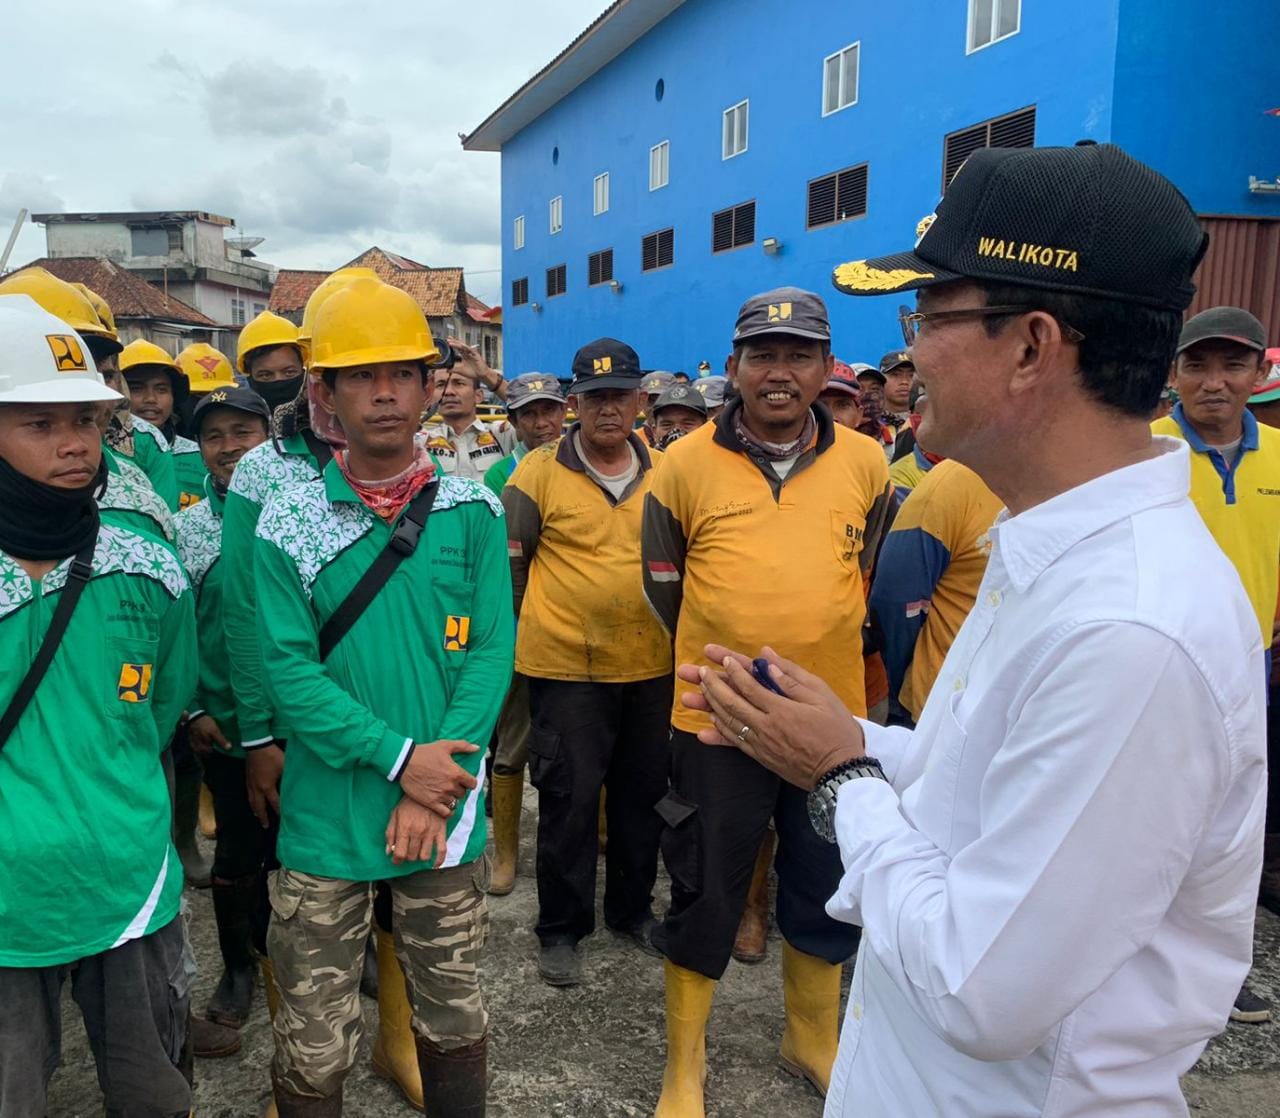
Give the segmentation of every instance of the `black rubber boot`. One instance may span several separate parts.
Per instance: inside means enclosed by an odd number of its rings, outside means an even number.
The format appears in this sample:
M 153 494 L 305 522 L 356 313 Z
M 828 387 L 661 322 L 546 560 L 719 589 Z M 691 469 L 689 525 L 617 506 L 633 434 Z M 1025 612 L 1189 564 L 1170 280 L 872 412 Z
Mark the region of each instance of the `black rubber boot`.
M 211 880 L 211 865 L 198 848 L 196 835 L 200 790 L 202 780 L 201 771 L 197 768 L 175 771 L 173 826 L 173 840 L 181 861 L 186 881 L 191 887 L 199 889 L 209 888 Z
M 419 1068 L 422 1076 L 425 1114 L 432 1118 L 483 1118 L 486 1112 L 487 1080 L 487 1037 L 465 1048 L 444 1050 L 419 1035 L 415 1037 Z
M 317 1098 L 292 1094 L 281 1086 L 273 1077 L 273 1093 L 279 1118 L 340 1118 L 343 1111 L 343 1091 L 340 1085 L 334 1095 L 327 1098 Z
M 370 936 L 366 942 L 361 975 L 360 990 L 362 994 L 375 1000 L 379 999 L 379 977 L 376 948 L 374 937 Z
M 232 881 L 212 880 L 212 895 L 223 967 L 222 976 L 206 1008 L 205 1016 L 211 1021 L 237 1029 L 243 1026 L 250 1012 L 256 967 L 250 944 L 252 914 L 256 903 L 257 875 L 253 875 Z

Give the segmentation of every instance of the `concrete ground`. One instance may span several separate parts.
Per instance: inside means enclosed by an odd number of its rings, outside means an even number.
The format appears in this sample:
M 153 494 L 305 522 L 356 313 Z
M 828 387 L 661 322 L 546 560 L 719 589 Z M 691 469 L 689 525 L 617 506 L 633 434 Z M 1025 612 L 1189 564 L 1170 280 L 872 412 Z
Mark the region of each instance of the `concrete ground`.
M 491 899 L 492 928 L 484 984 L 492 1021 L 490 1115 L 496 1118 L 648 1118 L 660 1091 L 664 1054 L 662 964 L 602 930 L 587 943 L 584 986 L 569 990 L 552 990 L 537 978 L 532 848 L 534 800 L 526 797 L 520 879 L 513 895 Z M 774 932 L 767 961 L 756 968 L 732 963 L 718 991 L 709 1032 L 708 1118 L 820 1118 L 823 1103 L 809 1087 L 778 1069 L 775 1056 L 783 1025 L 778 938 Z M 1184 1085 L 1195 1118 L 1273 1118 L 1280 1113 L 1280 1023 L 1258 1026 L 1233 1025 L 1212 1042 Z M 259 994 L 238 1057 L 197 1063 L 197 1112 L 201 1118 L 255 1118 L 267 1098 L 271 1037 L 264 1004 Z M 102 1106 L 83 1033 L 68 997 L 64 1009 L 64 1061 L 52 1084 L 48 1118 L 99 1118 Z M 366 1000 L 366 1037 L 358 1064 L 347 1083 L 345 1114 L 362 1118 L 413 1114 L 394 1088 L 371 1074 L 368 1055 L 377 1006 Z M 201 971 L 192 1005 L 202 1008 L 217 976 L 217 954 L 209 893 L 189 891 L 194 946 Z M 1259 912 L 1253 987 L 1280 1007 L 1280 918 Z M 666 892 L 665 878 L 657 888 L 659 903 Z

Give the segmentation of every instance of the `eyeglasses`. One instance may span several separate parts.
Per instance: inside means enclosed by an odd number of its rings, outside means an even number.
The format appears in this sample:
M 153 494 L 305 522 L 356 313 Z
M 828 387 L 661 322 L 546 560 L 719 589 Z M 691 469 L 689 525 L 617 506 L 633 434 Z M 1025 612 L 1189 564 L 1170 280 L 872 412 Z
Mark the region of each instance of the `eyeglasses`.
M 1011 305 L 1001 305 L 972 308 L 964 308 L 931 312 L 918 312 L 905 305 L 899 307 L 899 320 L 905 342 L 908 347 L 914 344 L 919 336 L 921 325 L 927 322 L 942 324 L 949 321 L 962 321 L 966 319 L 994 317 L 1030 313 L 1038 308 L 1029 306 Z M 1084 340 L 1084 334 L 1068 324 L 1059 322 L 1065 336 L 1070 341 L 1077 343 Z

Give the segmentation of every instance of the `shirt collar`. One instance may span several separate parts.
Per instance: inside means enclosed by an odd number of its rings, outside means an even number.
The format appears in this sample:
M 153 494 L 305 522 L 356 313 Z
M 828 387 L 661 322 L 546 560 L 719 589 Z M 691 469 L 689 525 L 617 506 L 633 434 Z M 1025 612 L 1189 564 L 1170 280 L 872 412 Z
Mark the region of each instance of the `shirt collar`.
M 1025 592 L 1046 569 L 1082 540 L 1145 510 L 1185 500 L 1190 489 L 1190 454 L 1186 444 L 1176 438 L 1155 436 L 1151 442 L 1158 456 L 1101 476 L 1061 494 L 1014 517 L 1002 510 L 991 532 L 994 543 L 991 562 L 1000 562 L 1017 592 Z
M 1212 448 L 1202 439 L 1186 417 L 1180 401 L 1171 412 L 1171 417 L 1178 426 L 1187 443 L 1196 453 L 1209 453 Z M 1258 425 L 1254 416 L 1246 409 L 1242 416 L 1243 428 L 1243 436 L 1240 448 L 1242 452 L 1247 451 L 1256 451 L 1259 447 Z
M 586 473 L 586 467 L 576 449 L 574 437 L 581 427 L 580 422 L 575 422 L 561 438 L 556 451 L 556 462 L 579 473 Z M 641 476 L 653 466 L 648 446 L 632 431 L 628 436 L 629 443 L 636 452 L 640 465 L 639 476 Z

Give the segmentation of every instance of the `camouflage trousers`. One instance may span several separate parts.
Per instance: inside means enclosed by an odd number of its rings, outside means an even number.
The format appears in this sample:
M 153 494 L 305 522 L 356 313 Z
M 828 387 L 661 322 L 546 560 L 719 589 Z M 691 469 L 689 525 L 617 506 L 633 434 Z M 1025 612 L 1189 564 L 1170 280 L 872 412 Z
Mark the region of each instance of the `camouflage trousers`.
M 340 1087 L 355 1060 L 362 1029 L 359 986 L 366 941 L 370 933 L 375 883 L 326 878 L 283 868 L 270 875 L 272 915 L 267 944 L 281 999 L 273 1024 L 275 1047 L 272 1076 L 284 1089 L 301 1096 L 330 1098 Z M 469 1046 L 486 1036 L 488 1021 L 479 983 L 479 957 L 487 935 L 488 917 L 484 895 L 489 864 L 484 857 L 475 863 L 389 879 L 396 953 L 406 977 L 415 1033 L 445 1050 Z
M 497 746 L 494 758 L 494 772 L 501 775 L 521 775 L 527 763 L 531 730 L 528 683 L 528 678 L 516 672 L 500 712 L 497 724 Z

